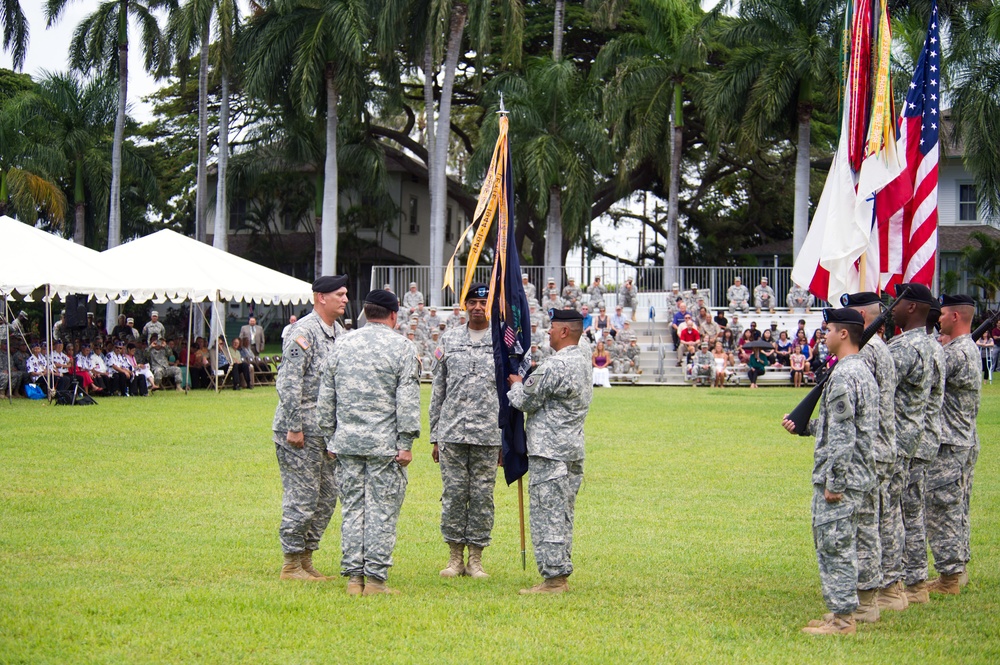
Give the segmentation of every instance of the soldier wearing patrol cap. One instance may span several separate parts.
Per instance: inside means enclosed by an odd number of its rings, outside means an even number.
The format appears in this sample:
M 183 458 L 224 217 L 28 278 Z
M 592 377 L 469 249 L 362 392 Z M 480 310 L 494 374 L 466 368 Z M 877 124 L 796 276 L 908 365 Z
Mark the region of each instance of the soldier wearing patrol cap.
M 748 288 L 742 284 L 742 280 L 740 276 L 736 276 L 732 285 L 728 287 L 727 291 L 728 307 L 730 313 L 734 313 L 738 311 L 745 313 L 749 313 L 749 308 L 750 294 Z
M 274 442 L 283 486 L 282 518 L 279 533 L 284 559 L 280 578 L 311 581 L 324 581 L 328 579 L 313 568 L 312 557 L 332 516 L 336 504 L 337 490 L 334 462 L 328 454 L 317 414 L 317 404 L 322 372 L 337 339 L 346 333 L 337 319 L 343 315 L 348 301 L 347 276 L 322 276 L 313 282 L 313 311 L 292 325 L 283 341 L 282 358 L 275 384 L 279 401 L 273 421 Z
M 824 310 L 824 320 L 829 324 L 828 345 L 839 360 L 832 370 L 824 387 L 818 418 L 809 423 L 809 430 L 816 438 L 812 479 L 814 490 L 812 505 L 812 524 L 824 600 L 830 612 L 820 620 L 811 621 L 802 631 L 814 635 L 852 634 L 857 630 L 854 614 L 858 606 L 858 568 L 856 544 L 859 504 L 875 484 L 874 462 L 872 447 L 877 436 L 877 403 L 878 387 L 873 376 L 859 356 L 864 320 L 859 312 L 846 308 Z M 790 432 L 795 432 L 795 424 L 786 417 L 781 424 Z
M 942 334 L 951 340 L 944 346 L 946 379 L 941 416 L 940 447 L 937 456 L 926 470 L 926 512 L 925 516 L 927 539 L 934 557 L 934 566 L 940 576 L 928 584 L 928 592 L 957 595 L 967 575 L 967 567 L 970 557 L 969 541 L 970 527 L 968 510 L 974 469 L 979 450 L 977 423 L 982 382 L 979 353 L 970 333 L 975 308 L 973 299 L 966 295 L 941 295 L 940 302 L 942 310 L 939 322 Z
M 537 303 L 537 296 L 535 284 L 530 283 L 528 273 L 522 273 L 521 277 L 524 290 L 529 303 Z
M 501 443 L 501 432 L 491 414 L 497 412 L 498 404 L 491 330 L 486 314 L 489 289 L 484 283 L 471 284 L 465 303 L 469 316 L 468 324 L 445 333 L 432 352 L 436 360 L 429 413 L 433 461 L 441 465 L 442 497 L 441 533 L 451 552 L 448 564 L 440 573 L 442 577 L 469 576 L 475 578 L 489 577 L 482 568 L 482 552 L 490 543 L 494 517 L 494 490 Z M 466 546 L 469 552 L 467 567 L 463 559 Z
M 418 290 L 418 286 L 416 282 L 410 282 L 408 290 L 404 295 L 402 301 L 403 308 L 407 310 L 408 313 L 411 313 L 417 309 L 418 305 L 424 304 L 424 295 Z
M 593 393 L 591 357 L 578 344 L 583 331 L 582 316 L 574 310 L 553 311 L 549 345 L 554 353 L 539 364 L 534 373 L 524 380 L 514 373 L 507 378 L 510 388 L 507 395 L 512 406 L 525 413 L 529 467 L 530 530 L 538 569 L 545 581 L 520 593 L 560 593 L 568 591 L 567 577 L 574 571 L 571 559 L 575 500 L 583 478 L 584 444 L 584 425 Z

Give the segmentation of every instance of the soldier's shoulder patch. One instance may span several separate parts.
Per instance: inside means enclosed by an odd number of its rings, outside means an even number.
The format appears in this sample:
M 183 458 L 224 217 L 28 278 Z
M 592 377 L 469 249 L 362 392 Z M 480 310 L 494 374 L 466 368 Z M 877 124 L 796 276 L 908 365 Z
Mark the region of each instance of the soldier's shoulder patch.
M 300 346 L 302 350 L 306 350 L 310 348 L 310 344 L 306 337 L 302 335 L 296 337 L 294 341 Z
M 524 386 L 526 387 L 530 387 L 534 385 L 536 381 L 536 376 L 532 375 L 531 374 L 524 382 Z
M 289 358 L 296 359 L 302 357 L 303 353 L 302 349 L 296 346 L 292 346 L 288 353 L 285 355 Z
M 847 410 L 847 405 L 845 400 L 841 399 L 836 404 L 834 408 L 837 413 L 843 415 Z
M 438 346 L 435 350 L 433 354 L 436 360 L 440 361 L 444 358 L 445 354 L 444 347 Z

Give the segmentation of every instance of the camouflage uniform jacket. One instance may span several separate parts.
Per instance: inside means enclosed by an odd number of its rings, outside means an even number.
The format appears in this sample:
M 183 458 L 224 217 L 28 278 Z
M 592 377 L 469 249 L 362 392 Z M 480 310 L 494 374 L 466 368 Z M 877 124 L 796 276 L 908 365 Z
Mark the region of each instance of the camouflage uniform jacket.
M 618 287 L 617 296 L 618 294 L 617 304 L 623 306 L 633 306 L 637 301 L 638 292 L 635 286 L 628 287 L 625 283 Z
M 398 450 L 410 450 L 420 431 L 420 392 L 418 372 L 417 351 L 413 343 L 396 335 L 386 324 L 369 322 L 364 327 L 343 336 L 334 347 L 324 369 L 317 406 L 320 426 L 327 441 L 327 449 L 334 454 L 365 456 L 395 456 Z
M 895 336 L 887 346 L 895 364 L 898 381 L 894 404 L 895 410 L 897 450 L 907 458 L 911 458 L 917 450 L 923 433 L 926 408 L 930 392 L 930 365 L 933 353 L 930 345 L 934 343 L 928 336 L 922 326 Z
M 816 438 L 812 482 L 833 493 L 841 493 L 848 489 L 867 493 L 875 484 L 874 461 L 872 447 L 877 435 L 879 413 L 877 406 L 878 387 L 873 376 L 861 358 L 856 354 L 840 360 L 834 367 L 824 389 L 818 418 L 809 425 Z
M 567 285 L 562 291 L 563 300 L 567 303 L 573 304 L 575 306 L 580 306 L 583 294 L 583 293 L 579 286 L 573 285 Z
M 530 303 L 532 301 L 537 301 L 537 291 L 535 285 L 529 282 L 527 284 L 523 284 L 524 291 L 526 296 Z
M 589 300 L 593 304 L 595 309 L 596 309 L 598 303 L 603 303 L 604 299 L 605 291 L 604 287 L 593 284 L 587 288 L 587 292 Z
M 978 447 L 977 418 L 980 405 L 980 395 L 982 384 L 981 357 L 977 347 L 968 333 L 950 341 L 943 349 L 945 353 L 946 382 L 941 417 L 941 443 L 958 448 L 969 448 Z
M 291 326 L 283 341 L 282 358 L 277 375 L 276 386 L 279 401 L 271 428 L 276 432 L 301 432 L 307 436 L 316 437 L 322 434 L 317 418 L 316 407 L 323 367 L 331 352 L 336 338 L 343 334 L 343 328 L 337 322 L 328 327 L 315 312 L 311 312 Z
M 879 434 L 873 447 L 873 452 L 876 462 L 891 464 L 896 461 L 895 411 L 894 403 L 897 381 L 895 365 L 883 339 L 875 334 L 858 354 L 874 377 L 879 390 Z
M 925 416 L 925 424 L 921 442 L 914 456 L 919 459 L 932 461 L 937 457 L 941 435 L 941 414 L 946 377 L 945 372 L 946 360 L 944 350 L 933 335 L 929 335 L 932 352 L 929 375 L 930 375 L 930 391 Z
M 512 406 L 526 414 L 527 451 L 529 455 L 561 461 L 580 461 L 584 459 L 584 424 L 593 394 L 591 361 L 589 348 L 574 345 L 566 347 L 545 359 L 523 383 L 514 383 L 507 395 Z
M 799 308 L 812 308 L 814 303 L 814 296 L 805 288 L 793 285 L 786 297 L 786 304 L 790 309 Z
M 734 284 L 727 288 L 727 298 L 730 304 L 737 307 L 749 306 L 750 294 L 748 288 L 742 284 L 738 285 Z
M 501 432 L 493 415 L 498 409 L 498 402 L 491 330 L 487 328 L 482 339 L 475 343 L 470 336 L 467 325 L 446 333 L 432 352 L 437 362 L 433 377 L 429 417 L 432 443 L 444 442 L 474 445 L 497 446 L 501 444 Z
M 775 295 L 773 289 L 769 286 L 764 286 L 763 284 L 759 284 L 754 289 L 754 303 L 756 308 L 773 308 L 777 305 Z
M 424 296 L 420 291 L 412 292 L 408 290 L 404 295 L 402 299 L 402 307 L 408 310 L 416 309 L 418 305 L 424 303 Z
M 165 369 L 169 366 L 169 349 L 165 347 L 153 347 L 148 350 L 150 368 L 154 371 Z

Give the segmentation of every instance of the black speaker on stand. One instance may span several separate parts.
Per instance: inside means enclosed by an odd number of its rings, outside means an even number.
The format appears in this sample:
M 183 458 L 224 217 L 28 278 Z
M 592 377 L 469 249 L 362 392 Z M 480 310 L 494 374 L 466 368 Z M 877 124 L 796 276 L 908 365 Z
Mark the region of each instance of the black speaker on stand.
M 70 329 L 78 329 L 85 328 L 87 324 L 87 314 L 88 296 L 80 294 L 71 294 L 66 296 L 65 303 L 65 308 L 66 312 L 65 319 L 65 326 Z

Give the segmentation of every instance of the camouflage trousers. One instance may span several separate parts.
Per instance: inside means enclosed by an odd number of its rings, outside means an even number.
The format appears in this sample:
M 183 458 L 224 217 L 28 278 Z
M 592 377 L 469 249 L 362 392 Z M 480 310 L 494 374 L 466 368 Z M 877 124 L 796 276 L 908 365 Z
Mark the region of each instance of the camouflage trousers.
M 155 368 L 153 373 L 156 384 L 161 384 L 163 378 L 170 378 L 174 381 L 176 386 L 183 387 L 183 376 L 180 367 L 173 366 Z
M 572 548 L 575 500 L 583 479 L 583 461 L 560 461 L 532 455 L 529 459 L 529 487 L 530 531 L 537 565 L 540 575 L 546 579 L 569 575 L 574 571 L 571 559 Z
M 342 509 L 342 556 L 341 567 L 343 576 L 363 575 L 385 582 L 392 563 L 392 555 L 396 542 L 396 528 L 407 485 L 407 472 L 392 457 L 341 455 L 336 459 Z
M 471 445 L 459 443 L 441 442 L 439 446 L 439 461 L 442 480 L 442 503 L 441 532 L 445 542 L 472 545 L 485 548 L 490 545 L 494 518 L 494 491 L 500 451 L 500 446 Z
M 876 462 L 876 486 L 869 492 L 863 495 L 858 506 L 857 554 L 858 558 L 858 590 L 872 590 L 882 587 L 882 568 L 881 520 L 884 503 L 887 499 L 889 479 L 891 468 L 890 464 Z
M 858 605 L 858 559 L 856 546 L 858 526 L 858 505 L 863 498 L 863 493 L 846 489 L 841 500 L 835 503 L 828 503 L 824 497 L 824 486 L 815 484 L 812 506 L 813 538 L 816 549 L 823 597 L 827 607 L 832 613 L 849 614 L 855 611 Z
M 927 539 L 934 557 L 935 567 L 939 574 L 951 575 L 963 572 L 968 559 L 967 547 L 969 526 L 965 508 L 966 471 L 970 468 L 969 462 L 972 452 L 972 448 L 960 448 L 942 443 L 938 456 L 927 469 L 926 488 L 926 512 L 925 516 Z
M 903 561 L 903 552 L 905 540 L 902 510 L 902 495 L 905 488 L 909 462 L 904 456 L 898 455 L 890 470 L 881 508 L 880 523 L 880 531 L 882 554 L 882 588 L 887 587 L 903 579 L 904 574 Z
M 964 498 L 964 522 L 966 526 L 963 535 L 966 563 L 971 560 L 971 546 L 970 539 L 971 535 L 970 504 L 974 473 L 974 469 L 978 458 L 980 447 L 978 442 L 971 450 L 970 455 L 963 471 L 963 478 L 965 479 Z
M 292 448 L 285 440 L 285 433 L 275 432 L 276 453 L 283 487 L 282 516 L 279 533 L 282 548 L 285 553 L 298 553 L 308 550 L 317 550 L 321 539 L 335 509 L 337 493 L 335 473 L 335 462 L 328 457 L 324 438 L 305 436 L 303 449 Z
M 928 564 L 924 509 L 926 471 L 930 462 L 919 458 L 911 458 L 907 476 L 907 484 L 902 497 L 902 508 L 905 538 L 904 557 L 904 580 L 907 585 L 913 585 L 926 580 L 928 576 Z

